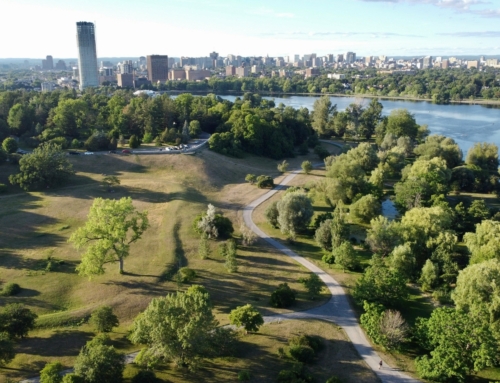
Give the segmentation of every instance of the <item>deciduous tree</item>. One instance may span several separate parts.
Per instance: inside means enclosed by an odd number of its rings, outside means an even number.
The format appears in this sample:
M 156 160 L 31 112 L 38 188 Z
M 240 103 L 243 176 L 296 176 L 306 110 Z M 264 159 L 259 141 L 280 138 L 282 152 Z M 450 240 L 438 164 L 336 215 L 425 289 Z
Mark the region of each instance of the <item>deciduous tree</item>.
M 232 310 L 229 316 L 230 323 L 237 326 L 242 326 L 246 332 L 257 332 L 260 326 L 264 325 L 264 320 L 258 310 L 251 305 L 247 304 L 248 305 L 240 306 Z
M 102 306 L 92 312 L 89 322 L 91 323 L 98 332 L 111 332 L 113 328 L 118 326 L 119 322 L 117 316 L 113 312 L 112 308 L 109 306 Z
M 140 212 L 133 206 L 131 197 L 124 197 L 119 200 L 112 200 L 99 198 L 95 199 L 88 216 L 87 222 L 72 234 L 69 241 L 73 243 L 76 249 L 85 249 L 82 260 L 77 269 L 80 275 L 91 277 L 95 275 L 100 275 L 104 273 L 104 264 L 119 262 L 119 271 L 123 274 L 123 264 L 130 251 L 130 245 L 140 239 L 143 233 L 149 226 L 147 211 Z

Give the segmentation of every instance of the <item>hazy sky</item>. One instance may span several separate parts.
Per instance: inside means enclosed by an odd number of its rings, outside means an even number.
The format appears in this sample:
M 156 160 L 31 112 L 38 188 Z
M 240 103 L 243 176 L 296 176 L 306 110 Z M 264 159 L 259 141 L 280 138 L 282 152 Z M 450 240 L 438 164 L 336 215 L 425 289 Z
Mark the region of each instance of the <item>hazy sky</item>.
M 281 55 L 315 53 L 322 54 L 355 51 L 359 56 L 372 55 L 427 55 L 500 54 L 500 0 L 265 0 L 91 0 L 0 0 L 1 19 L 0 26 L 0 58 L 24 57 L 39 58 L 49 54 L 55 57 L 76 57 L 76 21 L 91 21 L 96 23 L 97 48 L 99 57 L 137 56 L 151 54 L 167 54 L 171 56 L 205 56 L 214 49 L 223 56 L 228 54 L 277 56 Z

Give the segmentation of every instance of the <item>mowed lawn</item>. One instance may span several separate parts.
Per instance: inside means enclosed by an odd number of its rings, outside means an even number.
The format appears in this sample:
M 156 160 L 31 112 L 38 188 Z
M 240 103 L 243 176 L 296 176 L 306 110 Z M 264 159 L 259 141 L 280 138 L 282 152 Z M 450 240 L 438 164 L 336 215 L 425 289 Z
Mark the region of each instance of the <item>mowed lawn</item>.
M 37 329 L 16 346 L 17 356 L 12 362 L 0 370 L 0 382 L 36 375 L 46 362 L 58 360 L 70 368 L 81 346 L 95 334 L 85 322 L 91 310 L 104 304 L 112 306 L 122 325 L 111 335 L 117 347 L 124 352 L 139 349 L 126 341 L 127 331 L 135 316 L 145 308 L 152 298 L 185 289 L 188 285 L 178 286 L 173 277 L 178 267 L 188 266 L 198 273 L 195 283 L 204 285 L 211 295 L 220 324 L 228 324 L 228 312 L 236 306 L 251 303 L 264 314 L 291 311 L 275 309 L 269 306 L 269 296 L 279 283 L 287 283 L 298 292 L 298 303 L 292 310 L 302 310 L 322 303 L 329 297 L 326 291 L 321 300 L 312 302 L 308 300 L 299 279 L 308 275 L 308 271 L 259 240 L 252 246 L 238 248 L 239 271 L 233 274 L 225 272 L 223 259 L 217 254 L 217 242 L 211 241 L 212 253 L 209 259 L 201 260 L 197 255 L 199 239 L 191 227 L 195 216 L 206 209 L 211 202 L 232 220 L 237 238 L 242 220 L 241 209 L 249 202 L 266 192 L 244 182 L 246 173 L 271 175 L 281 179 L 276 169 L 277 161 L 254 157 L 233 159 L 205 150 L 195 155 L 174 155 L 128 156 L 116 155 L 71 157 L 77 174 L 64 188 L 28 193 L 9 187 L 9 193 L 0 197 L 0 277 L 1 283 L 15 282 L 21 285 L 23 291 L 15 297 L 0 297 L 0 306 L 10 303 L 23 303 L 38 314 Z M 89 280 L 74 273 L 80 256 L 67 241 L 72 232 L 84 223 L 94 197 L 119 198 L 130 195 L 139 210 L 148 210 L 151 227 L 131 249 L 131 254 L 125 261 L 125 275 L 118 274 L 118 264 L 108 265 L 106 274 Z M 122 183 L 111 194 L 101 186 L 103 175 L 117 175 Z M 0 166 L 0 183 L 7 183 L 8 174 L 16 170 L 13 165 Z M 317 161 L 313 156 L 290 159 L 290 168 L 299 167 L 303 160 Z

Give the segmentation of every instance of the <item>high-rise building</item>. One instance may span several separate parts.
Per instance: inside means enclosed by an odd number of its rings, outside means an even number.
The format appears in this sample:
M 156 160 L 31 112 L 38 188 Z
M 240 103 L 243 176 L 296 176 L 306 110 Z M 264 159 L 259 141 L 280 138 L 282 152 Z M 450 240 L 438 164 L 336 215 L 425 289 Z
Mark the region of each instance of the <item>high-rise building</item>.
M 118 74 L 117 75 L 117 85 L 120 87 L 134 87 L 134 75 L 129 73 L 120 73 Z
M 433 63 L 433 59 L 432 56 L 427 56 L 423 58 L 423 64 L 422 68 L 424 69 L 431 68 Z
M 77 35 L 78 57 L 78 64 L 80 84 L 80 91 L 88 87 L 95 87 L 99 86 L 98 74 L 97 55 L 96 50 L 95 29 L 94 24 L 90 22 L 77 22 Z
M 350 64 L 355 62 L 356 60 L 356 53 L 352 52 L 346 52 L 345 57 L 345 59 L 346 63 Z
M 60 70 L 65 70 L 67 69 L 66 64 L 64 60 L 58 60 L 58 61 L 55 66 L 55 69 Z
M 147 62 L 148 80 L 154 83 L 159 81 L 164 82 L 168 80 L 168 55 L 147 55 Z
M 42 70 L 52 70 L 54 69 L 53 62 L 53 57 L 50 55 L 46 56 L 46 59 L 42 60 Z
M 134 72 L 134 70 L 132 60 L 125 60 L 123 63 L 119 64 L 120 69 L 120 73 L 125 74 L 133 74 Z

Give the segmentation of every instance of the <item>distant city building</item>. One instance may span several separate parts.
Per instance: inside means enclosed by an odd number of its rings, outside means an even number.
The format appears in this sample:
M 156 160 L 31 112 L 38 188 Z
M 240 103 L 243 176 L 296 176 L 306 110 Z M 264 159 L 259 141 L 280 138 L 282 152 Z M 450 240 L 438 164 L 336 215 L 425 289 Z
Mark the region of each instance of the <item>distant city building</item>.
M 208 70 L 202 69 L 194 70 L 190 69 L 185 71 L 186 75 L 186 79 L 192 81 L 199 81 L 211 76 L 211 72 Z
M 258 67 L 257 65 L 253 65 L 251 68 L 251 73 L 253 74 L 257 74 L 259 70 L 258 71 Z
M 65 61 L 61 60 L 58 60 L 58 61 L 55 66 L 55 69 L 60 70 L 66 70 L 67 68 Z
M 139 77 L 134 80 L 134 88 L 141 88 L 141 86 L 147 86 L 151 85 L 151 82 L 145 77 Z
M 432 67 L 432 56 L 427 56 L 423 58 L 422 67 L 422 69 L 427 69 Z
M 444 69 L 448 69 L 449 67 L 449 63 L 450 63 L 448 59 L 443 59 L 441 62 L 441 68 Z
M 479 61 L 477 60 L 470 60 L 472 61 L 467 61 L 467 68 L 469 69 L 474 68 L 478 69 L 479 67 Z
M 317 76 L 321 73 L 320 72 L 318 68 L 307 68 L 305 71 L 305 78 L 309 78 Z
M 331 73 L 326 76 L 330 79 L 335 79 L 339 80 L 341 79 L 345 79 L 345 74 L 343 74 Z
M 339 63 L 343 62 L 344 61 L 344 57 L 343 54 L 338 54 L 336 58 L 336 62 Z
M 248 67 L 244 66 L 243 66 L 236 68 L 235 75 L 240 78 L 247 77 L 249 73 Z
M 355 62 L 356 60 L 356 53 L 352 52 L 347 52 L 345 55 L 345 61 L 347 64 L 351 64 Z
M 176 80 L 185 80 L 186 78 L 186 70 L 182 69 L 173 69 L 169 71 L 168 79 L 173 81 Z
M 75 78 L 79 78 L 79 71 L 78 67 L 72 67 L 73 77 L 73 78 L 77 79 Z
M 80 83 L 80 91 L 88 87 L 95 87 L 99 86 L 98 71 L 95 34 L 95 28 L 93 23 L 89 22 L 77 22 L 77 35 L 78 57 L 78 64 Z
M 499 65 L 499 60 L 497 59 L 487 59 L 486 62 L 486 66 L 490 66 L 494 67 Z
M 134 70 L 132 60 L 125 60 L 123 63 L 119 64 L 120 68 L 120 73 L 125 74 L 133 74 Z
M 113 68 L 102 67 L 99 71 L 99 75 L 102 76 L 113 76 L 114 73 Z
M 153 83 L 159 82 L 164 82 L 168 80 L 168 60 L 169 60 L 167 55 L 147 55 L 147 63 L 148 79 Z
M 130 88 L 134 87 L 134 78 L 133 74 L 129 73 L 121 73 L 117 74 L 117 84 L 118 86 L 123 88 L 126 87 L 130 87 Z
M 234 65 L 229 65 L 227 66 L 226 67 L 226 76 L 234 76 L 236 73 L 236 69 Z
M 42 92 L 46 92 L 53 91 L 54 89 L 54 83 L 50 82 L 42 82 L 41 84 L 41 88 Z
M 54 68 L 53 61 L 53 57 L 50 55 L 46 56 L 46 59 L 42 60 L 42 70 L 53 70 Z
M 106 67 L 112 67 L 114 66 L 112 62 L 110 61 L 101 61 L 101 68 Z
M 219 53 L 215 52 L 210 53 L 210 58 L 212 61 L 212 67 L 215 68 L 218 66 L 218 62 L 217 62 L 219 57 Z

